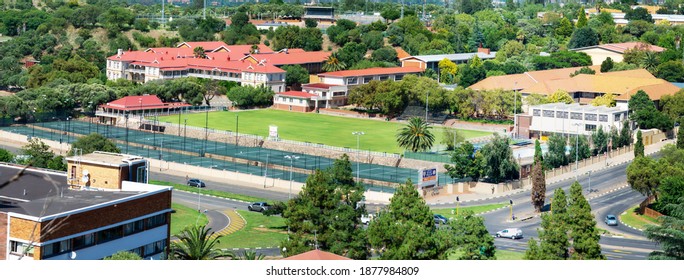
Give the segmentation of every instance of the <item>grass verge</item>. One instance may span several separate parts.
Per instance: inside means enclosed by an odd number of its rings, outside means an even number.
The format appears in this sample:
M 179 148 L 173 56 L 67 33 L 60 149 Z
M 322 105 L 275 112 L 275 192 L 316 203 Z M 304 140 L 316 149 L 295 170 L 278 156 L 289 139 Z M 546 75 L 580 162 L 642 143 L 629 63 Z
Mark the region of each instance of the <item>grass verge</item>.
M 459 207 L 459 216 L 462 216 L 463 211 L 469 210 L 476 214 L 481 213 L 500 208 L 509 204 L 505 203 L 499 203 L 497 204 L 493 204 L 473 206 L 463 207 Z M 455 208 L 446 208 L 442 209 L 433 209 L 433 213 L 442 215 L 450 219 L 452 218 L 456 218 L 457 216 L 455 212 Z M 451 210 L 454 210 L 454 214 L 452 214 Z
M 172 207 L 176 212 L 171 214 L 171 236 L 175 235 L 182 231 L 186 226 L 195 225 L 195 223 L 200 225 L 204 225 L 208 223 L 208 220 L 205 214 L 200 214 L 198 220 L 198 215 L 197 210 L 177 203 L 172 203 Z
M 636 210 L 637 210 L 638 206 L 634 206 L 625 212 L 624 214 L 620 215 L 620 221 L 624 224 L 641 230 L 645 229 L 647 225 L 660 225 L 659 221 L 655 218 L 643 215 L 639 215 Z
M 221 130 L 238 130 L 243 133 L 267 137 L 269 132 L 269 125 L 277 125 L 279 138 L 304 142 L 319 143 L 332 146 L 355 148 L 358 140 L 352 135 L 352 131 L 364 131 L 365 135 L 359 139 L 361 149 L 381 152 L 402 153 L 403 149 L 397 145 L 395 135 L 398 129 L 404 127 L 403 123 L 334 116 L 311 113 L 299 113 L 270 109 L 235 112 L 209 112 L 209 128 Z M 183 114 L 182 119 L 187 119 L 187 126 L 205 127 L 205 113 Z M 493 132 L 470 130 L 457 130 L 467 139 L 490 135 Z M 443 136 L 442 128 L 434 127 L 432 131 L 435 137 L 435 143 L 440 143 Z M 179 119 L 177 115 L 158 117 L 161 122 L 178 123 Z
M 218 197 L 238 200 L 247 202 L 251 202 L 262 201 L 269 202 L 271 201 L 263 198 L 245 195 L 231 193 L 222 191 L 214 190 L 203 189 L 199 190 L 199 188 L 189 186 L 181 184 L 168 182 L 164 181 L 150 180 L 149 183 L 151 184 L 168 186 L 172 186 L 176 189 L 194 193 L 198 193 L 198 189 L 203 195 L 212 195 Z
M 246 224 L 244 228 L 234 233 L 221 237 L 218 247 L 230 249 L 235 248 L 241 248 L 272 247 L 279 246 L 281 241 L 287 239 L 287 233 L 285 219 L 279 216 L 266 216 L 260 213 L 243 210 L 237 210 L 240 215 L 246 220 Z

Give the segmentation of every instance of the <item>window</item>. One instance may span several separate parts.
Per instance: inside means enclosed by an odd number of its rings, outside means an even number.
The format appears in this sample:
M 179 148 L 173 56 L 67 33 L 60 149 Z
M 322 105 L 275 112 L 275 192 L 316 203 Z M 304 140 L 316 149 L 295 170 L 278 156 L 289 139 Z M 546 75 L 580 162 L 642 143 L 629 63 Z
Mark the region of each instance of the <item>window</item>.
M 404 75 L 402 74 L 397 74 L 399 75 L 395 75 L 395 81 L 400 81 L 402 80 Z
M 582 120 L 582 113 L 574 113 L 574 112 L 570 114 L 570 118 L 574 120 Z
M 350 77 L 352 78 L 347 78 L 347 84 L 357 84 L 358 82 L 358 78 L 356 77 Z
M 70 179 L 75 179 L 76 177 L 76 166 L 74 165 L 72 165 L 70 177 Z
M 585 131 L 595 131 L 597 127 L 596 125 L 588 124 L 586 124 L 585 127 Z
M 19 255 L 26 254 L 26 256 L 33 256 L 34 250 L 33 246 L 32 245 L 29 249 L 29 245 L 30 244 L 17 241 L 10 241 L 10 253 L 12 254 Z
M 596 121 L 597 119 L 597 115 L 595 114 L 585 114 L 585 120 L 592 121 Z
M 556 118 L 567 119 L 568 117 L 568 112 L 562 111 L 556 111 Z
M 122 237 L 123 233 L 122 226 L 118 226 L 113 228 L 112 228 L 101 231 L 97 233 L 97 241 L 98 243 L 102 243 L 117 239 Z
M 607 122 L 608 120 L 608 115 L 599 115 L 599 121 L 602 122 Z
M 614 116 L 614 120 L 617 122 L 619 122 L 621 117 L 621 114 L 615 114 Z
M 137 233 L 143 231 L 144 228 L 143 227 L 144 224 L 142 220 L 140 220 L 135 222 L 129 223 L 124 225 L 123 229 L 124 231 L 124 235 L 129 235 Z
M 544 117 L 548 117 L 553 118 L 554 116 L 554 111 L 552 110 L 543 110 L 543 115 Z
M 384 81 L 388 79 L 390 77 L 386 75 L 382 75 L 384 76 L 380 76 L 379 79 L 380 81 Z
M 146 219 L 146 229 L 150 229 L 153 228 L 166 224 L 166 214 L 161 214 Z
M 165 240 L 161 240 L 145 245 L 144 248 L 145 257 L 161 253 L 163 250 L 165 244 Z
M 541 114 L 541 110 L 539 109 L 533 109 L 533 116 L 540 116 Z
M 363 83 L 366 84 L 367 84 L 374 79 L 372 78 L 374 77 L 364 77 L 363 79 Z
M 74 250 L 79 249 L 93 245 L 95 240 L 95 235 L 94 233 L 90 233 L 85 235 L 73 238 L 73 245 L 72 243 Z

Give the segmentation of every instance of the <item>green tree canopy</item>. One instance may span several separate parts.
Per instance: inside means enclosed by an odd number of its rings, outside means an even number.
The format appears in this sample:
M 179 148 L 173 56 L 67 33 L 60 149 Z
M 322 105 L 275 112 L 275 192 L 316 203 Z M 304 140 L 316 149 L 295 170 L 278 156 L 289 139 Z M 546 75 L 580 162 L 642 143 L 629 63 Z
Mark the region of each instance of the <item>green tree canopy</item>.
M 484 165 L 484 174 L 491 183 L 499 183 L 508 180 L 518 178 L 519 165 L 513 157 L 512 150 L 508 142 L 508 138 L 499 135 L 495 133 L 491 141 L 482 148 L 482 153 Z
M 472 211 L 466 210 L 463 216 L 459 217 L 458 219 L 449 221 L 452 233 L 455 239 L 454 245 L 464 253 L 458 258 L 462 260 L 492 260 L 496 259 L 495 253 L 496 249 L 492 235 L 488 231 L 484 223 L 484 218 L 474 215 Z
M 129 251 L 120 251 L 108 257 L 104 258 L 104 260 L 142 260 L 142 257 L 136 253 Z
M 71 145 L 71 149 L 67 155 L 74 155 L 77 148 L 80 154 L 88 154 L 97 151 L 116 153 L 121 153 L 120 149 L 116 146 L 114 142 L 100 134 L 96 133 L 92 133 L 90 134 L 79 138 Z
M 176 242 L 171 242 L 169 259 L 182 260 L 214 260 L 234 256 L 231 252 L 225 251 L 216 247 L 220 242 L 219 238 L 222 236 L 215 236 L 210 231 L 211 229 L 206 227 L 206 225 L 196 225 L 194 226 L 188 226 L 175 236 L 180 241 Z
M 398 145 L 401 147 L 414 152 L 430 150 L 434 143 L 435 138 L 431 131 L 431 128 L 427 122 L 421 118 L 417 117 L 412 117 L 409 121 L 407 125 L 399 130 L 396 135 Z

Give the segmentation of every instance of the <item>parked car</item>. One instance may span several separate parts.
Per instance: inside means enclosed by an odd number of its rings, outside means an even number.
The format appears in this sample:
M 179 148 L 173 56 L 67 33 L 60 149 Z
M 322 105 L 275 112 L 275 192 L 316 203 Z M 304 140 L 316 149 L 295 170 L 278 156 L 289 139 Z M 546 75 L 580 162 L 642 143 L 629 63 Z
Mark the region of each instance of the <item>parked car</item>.
M 611 226 L 617 226 L 618 224 L 618 222 L 616 216 L 612 215 L 607 215 L 604 220 L 605 224 Z
M 517 228 L 509 228 L 497 232 L 495 235 L 498 239 L 498 237 L 516 239 L 522 239 L 523 237 L 523 233 L 521 229 Z
M 363 224 L 367 225 L 372 221 L 374 217 L 373 214 L 370 214 L 366 215 L 362 215 L 360 219 Z
M 267 210 L 271 207 L 270 206 L 268 203 L 264 202 L 256 202 L 249 205 L 248 204 L 248 208 L 251 212 L 252 211 L 262 212 Z
M 448 221 L 449 220 L 445 217 L 439 214 L 433 214 L 435 224 L 446 224 Z
M 187 181 L 187 185 L 190 186 L 195 187 L 202 188 L 206 187 L 206 184 L 202 181 L 199 179 L 191 179 Z

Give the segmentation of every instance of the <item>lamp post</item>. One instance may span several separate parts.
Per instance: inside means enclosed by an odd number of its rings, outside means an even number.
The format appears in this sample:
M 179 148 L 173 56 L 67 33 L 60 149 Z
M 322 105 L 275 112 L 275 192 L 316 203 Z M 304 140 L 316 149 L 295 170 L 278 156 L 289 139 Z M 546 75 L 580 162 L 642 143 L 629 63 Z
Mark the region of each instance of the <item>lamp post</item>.
M 202 156 L 205 156 L 207 146 L 208 136 L 208 108 L 205 112 L 205 140 L 203 146 L 202 152 Z
M 294 155 L 287 155 L 283 157 L 290 160 L 290 181 L 288 197 L 288 202 L 291 198 L 291 193 L 292 185 L 293 177 L 292 179 L 293 171 L 293 161 L 299 159 L 299 157 Z M 288 239 L 289 237 L 290 229 L 289 222 L 288 225 Z
M 182 106 L 179 111 L 178 118 L 178 137 L 180 137 L 180 125 L 181 121 L 182 109 L 183 111 Z
M 425 112 L 426 110 L 425 115 L 425 121 L 427 124 L 428 120 L 428 102 L 429 92 L 426 92 L 426 97 Z
M 129 133 L 128 122 L 128 117 L 129 119 L 128 113 L 125 113 L 124 118 L 125 116 L 126 130 L 126 154 L 128 154 L 128 148 L 129 144 L 128 137 Z
M 574 123 L 573 125 L 577 127 L 576 144 L 576 160 L 575 173 L 577 173 L 578 167 L 578 146 L 579 132 L 579 128 L 581 125 L 581 123 Z M 576 175 L 577 177 L 577 174 Z
M 357 183 L 361 181 L 359 181 L 360 171 L 360 159 L 359 155 L 360 149 L 360 136 L 365 134 L 365 132 L 361 131 L 356 131 L 351 133 L 354 135 L 356 135 L 357 141 L 357 180 L 356 178 Z
M 142 127 L 143 119 L 143 112 L 142 99 L 140 96 L 139 100 L 140 110 L 140 124 Z
M 183 142 L 183 146 L 182 148 L 184 153 L 186 150 L 186 143 L 187 127 L 187 118 L 185 118 L 184 121 L 184 127 L 183 131 L 184 131 Z
M 517 138 L 518 134 L 517 120 L 516 116 L 517 114 L 517 81 L 515 81 L 514 92 L 513 90 L 514 96 L 514 129 L 516 130 L 514 134 L 514 138 Z

